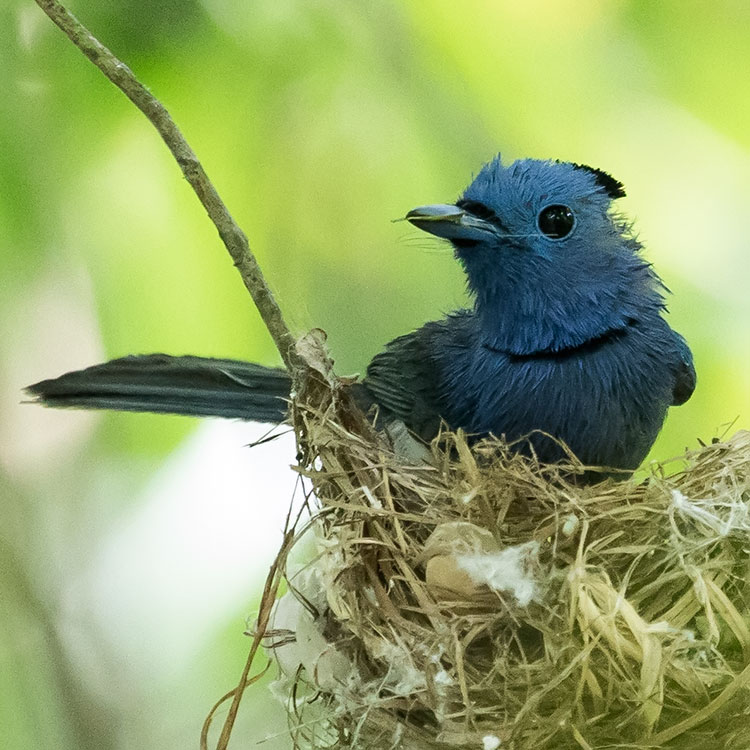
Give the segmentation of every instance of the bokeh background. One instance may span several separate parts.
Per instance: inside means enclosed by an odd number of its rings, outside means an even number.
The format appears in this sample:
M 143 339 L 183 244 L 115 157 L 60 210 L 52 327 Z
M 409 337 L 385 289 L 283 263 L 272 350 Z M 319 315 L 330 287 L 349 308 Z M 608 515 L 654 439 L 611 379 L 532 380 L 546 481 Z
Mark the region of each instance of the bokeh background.
M 166 103 L 244 229 L 295 331 L 324 327 L 341 373 L 359 372 L 387 340 L 464 303 L 462 276 L 447 248 L 395 219 L 417 204 L 453 200 L 484 161 L 500 150 L 506 159 L 527 156 L 573 160 L 604 168 L 626 184 L 629 196 L 620 207 L 633 218 L 651 259 L 673 292 L 670 322 L 690 341 L 700 382 L 692 401 L 671 413 L 651 458 L 667 458 L 738 427 L 747 427 L 750 414 L 750 230 L 750 4 L 739 0 L 541 0 L 507 1 L 389 0 L 350 3 L 332 0 L 76 0 L 71 7 Z M 20 403 L 22 385 L 108 357 L 154 351 L 242 357 L 274 365 L 275 351 L 211 225 L 150 125 L 68 42 L 30 0 L 5 0 L 0 11 L 0 248 L 2 291 L 0 298 L 0 725 L 6 747 L 95 748 L 196 747 L 202 721 L 213 701 L 237 682 L 250 641 L 242 632 L 252 617 L 293 489 L 290 436 L 257 448 L 245 448 L 265 427 L 142 415 L 55 413 Z M 283 714 L 266 689 L 250 689 L 242 710 L 233 747 L 289 748 Z

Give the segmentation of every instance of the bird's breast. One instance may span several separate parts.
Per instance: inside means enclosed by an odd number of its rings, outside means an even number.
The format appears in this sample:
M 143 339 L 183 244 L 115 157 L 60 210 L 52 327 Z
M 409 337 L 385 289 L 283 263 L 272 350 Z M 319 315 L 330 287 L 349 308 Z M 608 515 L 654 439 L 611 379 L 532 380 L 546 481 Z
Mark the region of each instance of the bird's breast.
M 656 345 L 640 336 L 628 336 L 591 351 L 546 357 L 515 357 L 477 347 L 445 374 L 443 386 L 446 418 L 450 425 L 480 436 L 490 433 L 517 441 L 535 431 L 541 431 L 565 442 L 584 463 L 634 469 L 644 458 L 659 431 L 671 399 L 672 377 Z M 537 434 L 530 439 L 535 451 L 543 460 L 552 461 L 563 457 L 559 445 Z

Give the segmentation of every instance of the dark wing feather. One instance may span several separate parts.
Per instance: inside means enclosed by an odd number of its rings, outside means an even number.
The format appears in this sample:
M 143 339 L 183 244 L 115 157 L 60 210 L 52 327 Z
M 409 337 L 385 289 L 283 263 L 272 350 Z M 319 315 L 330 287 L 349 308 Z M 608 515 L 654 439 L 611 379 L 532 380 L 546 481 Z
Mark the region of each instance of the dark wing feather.
M 470 311 L 458 311 L 441 320 L 428 323 L 420 329 L 391 341 L 382 352 L 374 357 L 367 370 L 363 385 L 379 408 L 383 419 L 396 418 L 404 422 L 409 429 L 424 440 L 431 440 L 439 430 L 441 419 L 447 417 L 443 392 L 443 370 L 446 353 L 456 354 L 456 348 L 466 351 L 473 328 Z
M 368 367 L 363 386 L 379 409 L 381 420 L 387 423 L 393 417 L 404 422 L 408 428 L 425 440 L 431 439 L 438 431 L 440 420 L 435 401 L 435 370 L 426 341 L 419 335 L 422 331 L 415 331 L 390 342 L 382 352 L 375 356 Z

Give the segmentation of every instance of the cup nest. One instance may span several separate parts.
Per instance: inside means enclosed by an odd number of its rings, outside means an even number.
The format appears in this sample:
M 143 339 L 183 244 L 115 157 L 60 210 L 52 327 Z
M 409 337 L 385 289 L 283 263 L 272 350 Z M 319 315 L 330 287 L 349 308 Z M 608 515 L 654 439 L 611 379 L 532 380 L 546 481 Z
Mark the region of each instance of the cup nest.
M 287 577 L 290 591 L 277 603 L 265 644 L 278 656 L 283 676 L 275 685 L 288 703 L 295 747 L 422 750 L 427 748 L 530 749 L 660 748 L 746 750 L 750 744 L 750 434 L 745 431 L 654 467 L 640 480 L 576 483 L 584 468 L 572 458 L 565 464 L 545 466 L 493 438 L 469 445 L 463 434 L 444 432 L 432 443 L 429 462 L 409 463 L 396 456 L 388 439 L 358 410 L 314 339 L 303 354 L 312 367 L 291 408 L 300 451 L 298 471 L 312 483 L 318 506 L 312 521 L 317 551 L 311 562 Z

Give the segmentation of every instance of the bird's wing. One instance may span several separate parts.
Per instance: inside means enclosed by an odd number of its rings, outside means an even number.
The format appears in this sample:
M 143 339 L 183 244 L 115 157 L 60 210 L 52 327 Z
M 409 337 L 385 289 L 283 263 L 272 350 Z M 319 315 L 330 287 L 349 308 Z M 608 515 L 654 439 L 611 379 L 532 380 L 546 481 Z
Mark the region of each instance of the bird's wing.
M 420 330 L 390 341 L 382 352 L 375 356 L 368 367 L 363 385 L 380 411 L 380 417 L 386 422 L 395 417 L 403 422 L 410 429 L 426 439 L 430 439 L 436 432 L 439 425 L 439 417 L 434 402 L 435 386 L 429 353 L 426 349 L 426 342 L 419 336 Z
M 437 434 L 443 412 L 441 390 L 442 369 L 440 353 L 448 349 L 456 338 L 463 338 L 467 314 L 454 314 L 443 320 L 432 322 L 413 332 L 395 339 L 388 344 L 382 352 L 375 356 L 368 367 L 363 386 L 380 410 L 381 417 L 385 422 L 394 417 L 400 420 L 413 432 L 427 441 Z
M 683 404 L 691 397 L 696 385 L 696 372 L 694 367 L 692 354 L 684 338 L 679 334 L 675 333 L 677 344 L 678 359 L 675 374 L 675 381 L 673 389 L 673 396 L 672 405 L 677 406 Z

